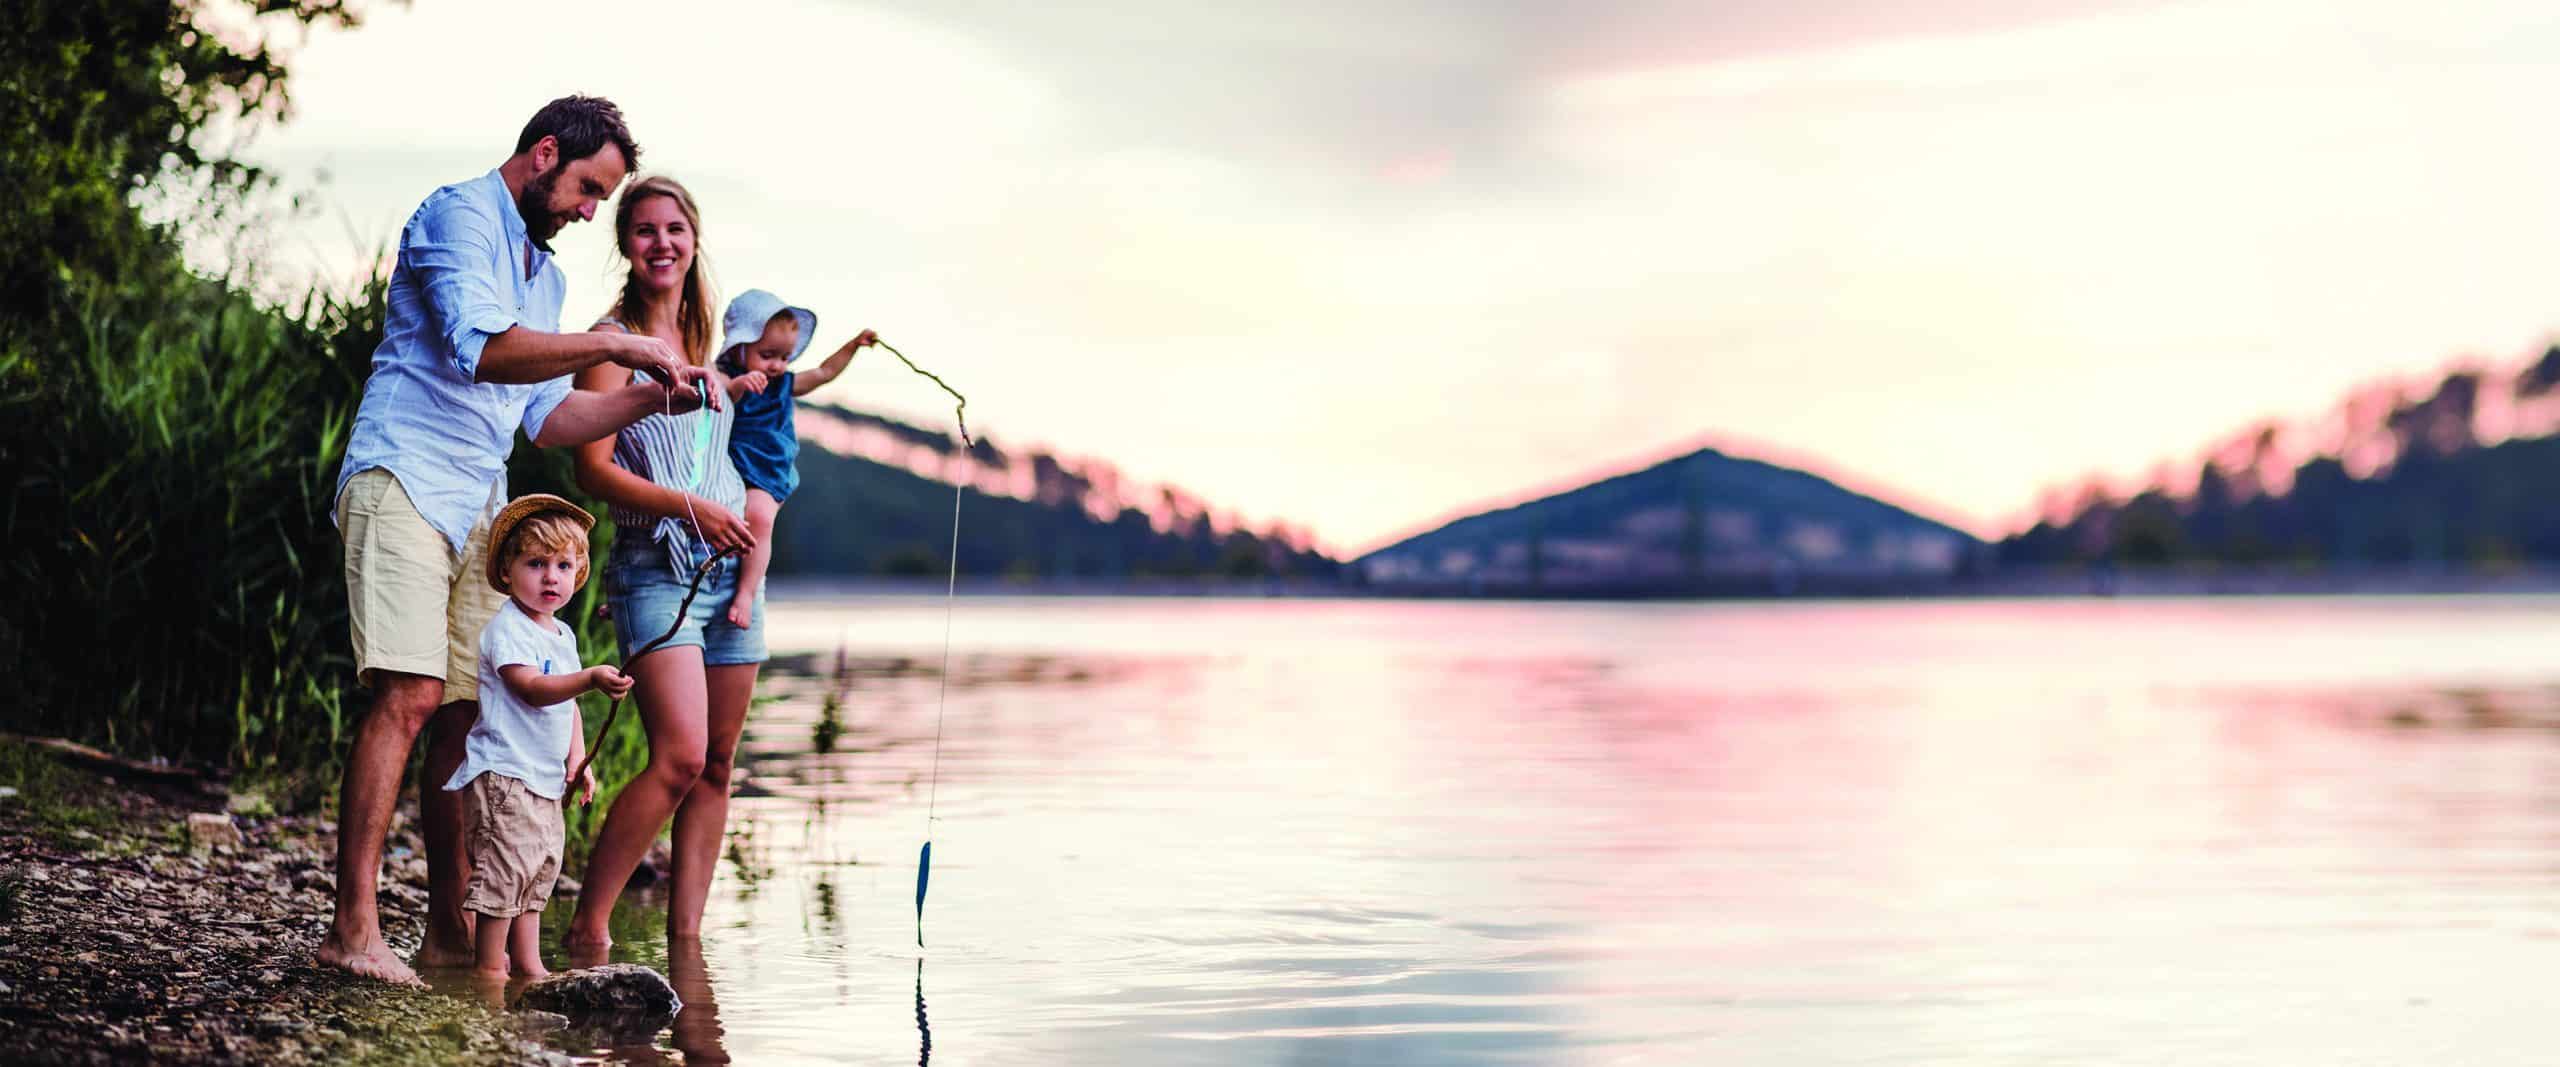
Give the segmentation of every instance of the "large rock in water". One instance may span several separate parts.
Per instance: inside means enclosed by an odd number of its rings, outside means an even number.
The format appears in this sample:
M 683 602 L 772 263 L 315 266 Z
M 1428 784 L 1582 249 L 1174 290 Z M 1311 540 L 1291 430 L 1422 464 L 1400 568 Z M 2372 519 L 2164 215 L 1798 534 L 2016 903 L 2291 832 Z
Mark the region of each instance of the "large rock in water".
M 557 1013 L 567 1017 L 576 1028 L 626 1035 L 653 1033 L 669 1024 L 683 1005 L 668 980 L 649 967 L 624 963 L 554 973 L 528 985 L 519 996 L 516 1007 Z

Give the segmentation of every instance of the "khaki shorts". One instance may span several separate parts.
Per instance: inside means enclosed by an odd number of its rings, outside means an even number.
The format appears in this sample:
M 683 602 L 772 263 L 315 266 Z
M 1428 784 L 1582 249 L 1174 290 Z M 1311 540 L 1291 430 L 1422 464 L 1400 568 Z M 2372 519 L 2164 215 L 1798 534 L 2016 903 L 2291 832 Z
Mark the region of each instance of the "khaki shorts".
M 486 581 L 487 521 L 474 525 L 461 555 L 418 513 L 394 474 L 374 467 L 352 476 L 338 500 L 338 519 L 343 538 L 353 646 L 361 684 L 372 686 L 376 670 L 443 679 L 445 702 L 476 700 L 479 637 L 506 598 Z
M 471 868 L 462 907 L 480 915 L 503 918 L 541 909 L 554 888 L 562 862 L 564 822 L 562 801 L 536 795 L 520 780 L 493 772 L 483 772 L 465 786 L 465 849 Z

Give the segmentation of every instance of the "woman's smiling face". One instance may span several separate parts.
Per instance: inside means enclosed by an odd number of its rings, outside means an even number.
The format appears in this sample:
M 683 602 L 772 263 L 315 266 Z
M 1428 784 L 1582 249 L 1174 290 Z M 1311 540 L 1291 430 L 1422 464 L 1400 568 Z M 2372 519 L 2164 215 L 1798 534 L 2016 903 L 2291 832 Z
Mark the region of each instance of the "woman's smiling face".
M 623 233 L 619 237 L 621 250 L 632 265 L 633 274 L 648 289 L 661 292 L 670 291 L 680 285 L 693 265 L 696 233 L 674 197 L 654 194 L 631 207 Z

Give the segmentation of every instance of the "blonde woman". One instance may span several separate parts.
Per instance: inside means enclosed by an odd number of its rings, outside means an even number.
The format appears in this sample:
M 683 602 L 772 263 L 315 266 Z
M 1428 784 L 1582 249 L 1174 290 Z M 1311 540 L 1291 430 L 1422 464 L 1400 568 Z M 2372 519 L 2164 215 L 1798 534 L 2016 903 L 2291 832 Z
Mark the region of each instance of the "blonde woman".
M 725 823 L 733 758 L 765 651 L 761 598 L 742 627 L 726 616 L 740 580 L 737 557 L 715 562 L 681 621 L 676 617 L 698 566 L 722 550 L 751 548 L 744 486 L 728 454 L 734 408 L 723 403 L 717 410 L 652 415 L 576 453 L 578 484 L 607 503 L 617 540 L 605 572 L 606 594 L 649 744 L 649 763 L 616 797 L 593 848 L 577 909 L 564 942 L 574 957 L 596 958 L 608 947 L 610 910 L 661 827 L 673 819 L 669 936 L 678 941 L 697 937 Z M 617 247 L 630 266 L 615 306 L 593 329 L 651 336 L 671 344 L 696 368 L 710 365 L 717 302 L 699 244 L 700 215 L 690 194 L 674 179 L 654 175 L 625 191 L 615 217 Z M 605 392 L 629 384 L 626 372 L 599 366 L 577 376 L 578 388 Z M 628 654 L 672 627 L 673 639 L 634 662 Z

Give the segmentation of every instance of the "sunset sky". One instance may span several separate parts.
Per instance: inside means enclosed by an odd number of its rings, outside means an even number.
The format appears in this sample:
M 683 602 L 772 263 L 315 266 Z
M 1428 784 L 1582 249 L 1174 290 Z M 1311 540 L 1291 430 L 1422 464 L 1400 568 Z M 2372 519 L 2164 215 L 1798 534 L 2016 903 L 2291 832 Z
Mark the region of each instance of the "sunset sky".
M 2133 477 L 2261 416 L 2314 416 L 2350 386 L 2383 375 L 2426 376 L 2457 356 L 2521 359 L 2560 325 L 2560 139 L 2548 102 L 2560 98 L 2560 17 L 2547 6 L 2249 2 L 2169 4 L 2091 0 L 1777 4 L 1470 2 L 1292 5 L 732 2 L 548 4 L 426 0 L 309 40 L 293 61 L 297 114 L 249 153 L 318 195 L 319 212 L 279 238 L 282 263 L 344 276 L 435 186 L 485 172 L 544 99 L 585 90 L 620 102 L 653 170 L 693 187 L 722 291 L 764 286 L 820 312 L 823 345 L 868 325 L 970 394 L 972 423 L 1007 444 L 1106 458 L 1137 478 L 1175 482 L 1253 519 L 1286 519 L 1353 553 L 1458 510 L 1635 464 L 1705 435 L 1766 449 L 1986 536 L 2016 529 L 2043 488 L 2101 471 Z M 868 357 L 822 396 L 926 421 L 948 419 L 930 384 Z M 610 235 L 603 220 L 560 236 L 574 323 L 605 307 Z

